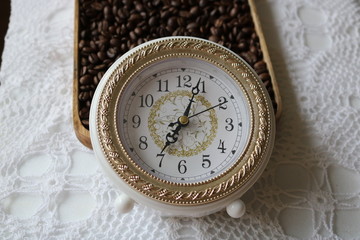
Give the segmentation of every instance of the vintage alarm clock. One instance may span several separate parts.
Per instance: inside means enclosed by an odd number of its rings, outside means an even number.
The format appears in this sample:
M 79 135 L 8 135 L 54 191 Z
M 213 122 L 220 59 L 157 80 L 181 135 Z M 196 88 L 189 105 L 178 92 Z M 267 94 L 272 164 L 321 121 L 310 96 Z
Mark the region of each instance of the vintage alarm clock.
M 105 74 L 98 86 L 91 105 L 90 118 L 90 133 L 93 149 L 106 174 L 122 193 L 115 203 L 120 212 L 130 211 L 135 202 L 158 210 L 165 215 L 180 216 L 203 216 L 226 208 L 229 215 L 233 217 L 241 217 L 246 209 L 240 198 L 255 182 L 263 171 L 270 157 L 274 143 L 275 129 L 275 121 L 273 109 L 268 93 L 256 74 L 245 61 L 233 52 L 218 44 L 202 39 L 191 37 L 166 37 L 144 43 L 130 50 L 116 61 Z

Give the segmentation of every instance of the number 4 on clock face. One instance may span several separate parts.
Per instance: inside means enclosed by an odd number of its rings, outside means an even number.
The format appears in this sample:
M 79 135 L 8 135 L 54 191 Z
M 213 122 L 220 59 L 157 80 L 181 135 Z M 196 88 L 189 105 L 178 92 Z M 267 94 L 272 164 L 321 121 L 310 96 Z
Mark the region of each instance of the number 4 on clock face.
M 225 140 L 222 140 L 220 139 L 219 145 L 217 149 L 219 149 L 221 153 L 225 153 L 225 150 L 228 148 L 225 148 Z

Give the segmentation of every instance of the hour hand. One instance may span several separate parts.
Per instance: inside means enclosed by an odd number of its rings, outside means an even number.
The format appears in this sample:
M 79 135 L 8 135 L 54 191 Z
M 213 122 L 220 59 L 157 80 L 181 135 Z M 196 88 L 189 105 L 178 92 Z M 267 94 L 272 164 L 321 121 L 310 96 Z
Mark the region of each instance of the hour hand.
M 196 87 L 195 85 L 192 89 L 192 97 L 188 100 L 190 101 L 183 115 L 187 117 L 189 114 L 191 106 L 194 101 L 194 97 L 199 94 L 200 91 L 199 86 L 201 79 L 200 77 L 196 85 Z
M 177 127 L 166 135 L 166 141 L 164 146 L 162 150 L 161 149 L 161 153 L 163 153 L 167 147 L 171 144 L 175 143 L 178 139 L 178 134 L 182 126 L 180 125 L 177 126 Z
M 168 127 L 172 127 L 176 125 L 177 123 L 178 125 L 178 121 L 174 122 L 173 122 L 168 125 Z

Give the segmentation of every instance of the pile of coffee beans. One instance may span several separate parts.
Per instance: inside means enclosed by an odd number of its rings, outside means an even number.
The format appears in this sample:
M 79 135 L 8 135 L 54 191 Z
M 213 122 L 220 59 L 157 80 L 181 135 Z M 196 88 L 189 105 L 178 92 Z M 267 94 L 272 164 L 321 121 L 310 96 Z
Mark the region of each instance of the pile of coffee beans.
M 92 98 L 97 85 L 105 72 L 115 60 L 130 49 L 140 44 L 153 39 L 168 36 L 191 36 L 204 38 L 220 44 L 230 49 L 238 54 L 252 66 L 265 84 L 272 100 L 276 111 L 276 105 L 271 80 L 266 64 L 263 60 L 263 56 L 258 37 L 255 31 L 247 0 L 222 0 L 218 1 L 202 0 L 107 0 L 79 0 L 79 40 L 78 45 L 79 61 L 79 118 L 86 129 L 89 125 L 89 111 Z

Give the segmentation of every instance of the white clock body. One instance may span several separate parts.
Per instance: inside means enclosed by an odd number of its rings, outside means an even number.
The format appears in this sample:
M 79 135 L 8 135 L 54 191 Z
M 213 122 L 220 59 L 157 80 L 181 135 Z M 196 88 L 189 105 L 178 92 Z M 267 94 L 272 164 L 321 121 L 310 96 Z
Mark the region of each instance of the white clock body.
M 254 123 L 259 121 L 255 119 L 254 108 L 256 104 L 242 86 L 223 68 L 206 60 L 183 54 L 172 57 L 158 58 L 132 74 L 122 88 L 112 110 L 114 121 L 113 135 L 120 142 L 119 147 L 146 179 L 175 187 L 179 186 L 191 188 L 223 177 L 232 169 L 250 157 L 249 150 L 252 141 L 259 137 L 254 135 Z M 134 201 L 160 211 L 165 215 L 186 216 L 203 216 L 220 210 L 227 207 L 229 215 L 239 217 L 246 211 L 243 203 L 237 200 L 252 186 L 262 173 L 271 154 L 275 132 L 274 115 L 269 97 L 265 94 L 265 103 L 269 112 L 268 119 L 269 129 L 264 150 L 261 154 L 261 161 L 248 179 L 237 189 L 225 197 L 199 204 L 181 204 L 163 201 L 149 196 L 131 186 L 128 181 L 123 179 L 110 162 L 101 139 L 101 129 L 99 121 L 99 106 L 104 102 L 101 97 L 107 87 L 108 82 L 117 74 L 119 66 L 129 59 L 133 54 L 155 44 L 160 40 L 153 40 L 134 48 L 117 60 L 105 74 L 100 82 L 94 95 L 90 113 L 90 135 L 93 149 L 106 174 L 124 195 L 119 198 L 118 206 L 123 212 L 130 210 Z M 222 50 L 234 54 L 221 46 L 202 39 L 187 37 L 169 37 L 159 41 L 178 41 L 194 40 L 213 45 Z M 256 86 L 261 93 L 267 92 L 261 83 Z M 243 65 L 256 76 L 249 66 Z M 252 168 L 244 166 L 244 170 Z

